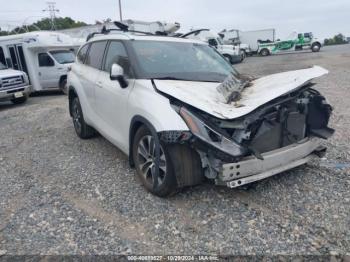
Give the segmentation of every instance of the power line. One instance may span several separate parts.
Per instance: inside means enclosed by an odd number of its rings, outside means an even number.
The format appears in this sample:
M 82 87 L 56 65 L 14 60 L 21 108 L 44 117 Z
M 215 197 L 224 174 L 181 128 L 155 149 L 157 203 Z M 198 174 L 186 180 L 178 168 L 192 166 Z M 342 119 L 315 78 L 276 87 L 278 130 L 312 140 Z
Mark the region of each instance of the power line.
M 51 30 L 55 30 L 56 29 L 55 25 L 56 13 L 60 12 L 58 11 L 60 10 L 56 9 L 55 4 L 56 6 L 56 2 L 46 2 L 47 6 L 47 8 L 41 11 L 45 12 L 49 12 L 51 21 Z

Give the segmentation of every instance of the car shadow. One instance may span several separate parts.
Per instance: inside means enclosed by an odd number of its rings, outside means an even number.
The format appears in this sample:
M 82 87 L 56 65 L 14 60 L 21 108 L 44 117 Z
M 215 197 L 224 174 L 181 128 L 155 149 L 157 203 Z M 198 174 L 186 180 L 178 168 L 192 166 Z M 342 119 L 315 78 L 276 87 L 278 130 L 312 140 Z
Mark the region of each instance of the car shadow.
M 29 98 L 28 99 L 25 103 L 21 104 L 14 104 L 10 101 L 6 101 L 0 102 L 0 112 L 17 108 L 23 107 L 29 104 L 29 105 L 33 104 L 31 100 L 31 98 L 42 97 L 47 97 L 62 96 L 66 96 L 59 90 L 51 90 L 47 91 L 38 91 L 30 94 Z

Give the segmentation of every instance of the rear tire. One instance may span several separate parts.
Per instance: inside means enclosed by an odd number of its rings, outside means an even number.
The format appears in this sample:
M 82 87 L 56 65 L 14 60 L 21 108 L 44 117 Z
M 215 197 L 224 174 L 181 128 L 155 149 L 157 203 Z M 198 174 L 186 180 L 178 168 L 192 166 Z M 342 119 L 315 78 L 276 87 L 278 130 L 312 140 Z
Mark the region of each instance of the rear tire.
M 133 142 L 133 153 L 132 157 L 135 164 L 136 171 L 139 178 L 146 189 L 153 194 L 160 197 L 166 197 L 171 195 L 177 192 L 178 190 L 177 182 L 172 161 L 166 146 L 164 143 L 160 142 L 160 165 L 158 179 L 158 184 L 155 189 L 153 185 L 154 181 L 155 167 L 154 163 L 155 157 L 155 147 L 154 138 L 150 130 L 145 126 L 141 126 L 136 133 Z
M 96 135 L 96 131 L 90 126 L 85 122 L 82 110 L 79 99 L 78 97 L 75 97 L 72 102 L 72 115 L 74 127 L 77 134 L 80 138 L 84 139 L 88 139 L 93 137 Z
M 22 104 L 26 102 L 27 100 L 27 96 L 22 96 L 24 97 L 16 98 L 15 98 L 10 101 L 14 104 Z

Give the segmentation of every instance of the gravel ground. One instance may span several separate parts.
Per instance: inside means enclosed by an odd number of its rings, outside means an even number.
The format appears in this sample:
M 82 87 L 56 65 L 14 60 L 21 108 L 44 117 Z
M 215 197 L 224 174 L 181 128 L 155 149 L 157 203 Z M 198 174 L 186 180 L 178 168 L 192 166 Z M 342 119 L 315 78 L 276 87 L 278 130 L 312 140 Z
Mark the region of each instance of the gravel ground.
M 117 148 L 101 137 L 86 141 L 80 140 L 75 134 L 67 108 L 67 97 L 53 93 L 32 97 L 25 106 L 14 106 L 3 102 L 0 106 L 0 255 L 45 254 L 217 254 L 225 255 L 268 254 L 350 254 L 350 143 L 350 96 L 350 45 L 322 49 L 320 53 L 305 53 L 265 57 L 252 57 L 236 67 L 240 71 L 251 74 L 262 75 L 301 68 L 315 64 L 330 69 L 330 74 L 317 80 L 317 89 L 321 90 L 335 107 L 331 125 L 338 131 L 332 139 L 324 143 L 329 147 L 327 158 L 262 181 L 244 189 L 232 189 L 217 187 L 208 184 L 188 189 L 169 199 L 160 199 L 146 192 L 136 178 L 134 170 L 129 168 L 127 158 Z

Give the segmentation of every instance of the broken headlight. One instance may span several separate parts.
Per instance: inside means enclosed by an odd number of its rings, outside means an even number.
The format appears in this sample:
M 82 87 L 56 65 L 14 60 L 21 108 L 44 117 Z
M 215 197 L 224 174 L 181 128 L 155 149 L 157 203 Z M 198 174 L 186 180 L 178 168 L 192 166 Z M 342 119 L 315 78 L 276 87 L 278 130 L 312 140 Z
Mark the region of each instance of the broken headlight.
M 245 153 L 246 150 L 234 141 L 232 139 L 228 138 L 216 131 L 211 128 L 207 125 L 200 119 L 184 107 L 181 107 L 179 112 L 182 117 L 192 133 L 196 137 L 202 141 L 206 143 L 227 154 L 234 156 L 240 156 Z

